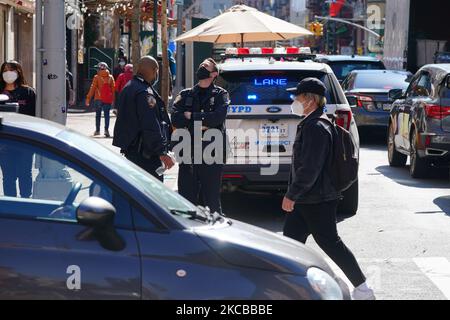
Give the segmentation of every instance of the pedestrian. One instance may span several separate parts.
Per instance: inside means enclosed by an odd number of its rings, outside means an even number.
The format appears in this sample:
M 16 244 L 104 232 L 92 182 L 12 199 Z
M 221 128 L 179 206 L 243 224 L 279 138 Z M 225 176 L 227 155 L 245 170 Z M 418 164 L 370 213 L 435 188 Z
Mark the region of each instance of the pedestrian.
M 117 98 L 118 96 L 128 82 L 132 80 L 133 76 L 133 65 L 131 64 L 127 64 L 124 69 L 124 72 L 119 75 L 116 82 L 116 88 Z
M 114 78 L 117 82 L 117 80 L 120 74 L 122 74 L 125 70 L 125 66 L 127 65 L 128 61 L 127 57 L 124 55 L 120 55 L 119 58 L 117 66 L 114 68 L 113 73 Z
M 201 204 L 209 208 L 211 212 L 215 212 L 222 213 L 220 198 L 220 192 L 222 180 L 222 175 L 226 154 L 225 150 L 226 146 L 225 142 L 226 138 L 225 123 L 229 102 L 229 96 L 227 91 L 215 85 L 215 80 L 219 74 L 217 64 L 213 59 L 209 58 L 202 62 L 197 71 L 198 83 L 192 88 L 181 91 L 174 103 L 172 114 L 172 119 L 174 127 L 178 129 L 188 129 L 191 136 L 192 143 L 190 153 L 190 163 L 180 163 L 178 178 L 178 192 L 193 203 L 197 205 Z M 215 142 L 203 141 L 203 136 L 211 129 L 218 129 L 222 133 L 223 139 L 223 149 L 217 152 L 223 156 L 216 157 L 214 163 L 207 163 L 203 157 L 199 163 L 195 163 L 194 155 L 195 143 L 196 138 L 194 129 L 196 122 L 201 129 L 202 153 L 208 145 Z
M 373 290 L 367 286 L 366 279 L 352 252 L 347 248 L 339 236 L 337 231 L 336 214 L 338 202 L 341 196 L 334 187 L 328 170 L 331 166 L 333 137 L 333 128 L 332 124 L 319 119 L 327 117 L 323 110 L 326 103 L 326 87 L 320 80 L 313 78 L 306 78 L 300 82 L 296 88 L 290 89 L 296 97 L 292 105 L 292 113 L 305 118 L 299 123 L 293 149 L 293 157 L 288 189 L 282 204 L 282 209 L 288 213 L 284 227 L 284 235 L 300 242 L 305 243 L 310 233 L 321 248 L 341 269 L 349 279 L 355 288 L 352 295 L 355 300 L 368 300 L 375 299 Z
M 22 148 L 18 149 L 13 149 L 13 147 L 7 147 L 0 152 L 0 165 L 3 176 L 3 191 L 5 196 L 13 197 L 17 197 L 16 182 L 19 181 L 20 196 L 23 198 L 30 198 L 32 194 L 32 168 L 34 153 L 26 150 Z M 17 61 L 8 61 L 3 63 L 0 69 L 0 93 L 9 96 L 9 102 L 16 102 L 19 106 L 18 112 L 25 115 L 36 116 L 36 95 L 34 89 L 27 85 L 22 67 Z
M 171 122 L 164 103 L 160 96 L 153 87 L 159 76 L 158 62 L 152 57 L 148 56 L 143 56 L 138 63 L 136 75 L 133 78 L 123 89 L 119 97 L 117 104 L 117 118 L 114 133 L 113 145 L 120 148 L 125 157 L 157 178 L 163 181 L 163 177 L 157 173 L 157 169 L 163 165 L 167 170 L 174 166 L 174 161 L 169 154 L 170 149 L 171 131 Z
M 102 111 L 104 115 L 105 121 L 105 129 L 104 133 L 105 137 L 109 138 L 110 136 L 109 130 L 110 118 L 110 113 L 112 105 L 114 101 L 115 83 L 114 79 L 111 75 L 108 69 L 108 65 L 104 62 L 98 63 L 98 71 L 93 80 L 90 89 L 86 98 L 86 106 L 89 106 L 92 98 L 94 98 L 94 105 L 96 113 L 96 129 L 94 133 L 94 137 L 100 135 L 100 130 Z

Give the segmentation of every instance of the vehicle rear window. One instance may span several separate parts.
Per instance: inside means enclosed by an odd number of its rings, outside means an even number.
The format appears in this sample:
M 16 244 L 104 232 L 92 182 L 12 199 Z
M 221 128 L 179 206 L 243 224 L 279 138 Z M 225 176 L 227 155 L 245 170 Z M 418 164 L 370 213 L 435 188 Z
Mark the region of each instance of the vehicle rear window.
M 382 62 L 376 61 L 372 62 L 368 61 L 360 61 L 362 62 L 354 61 L 338 61 L 334 62 L 330 62 L 328 63 L 339 80 L 344 80 L 349 73 L 354 70 L 381 70 L 385 68 Z
M 292 93 L 286 91 L 286 89 L 297 86 L 298 82 L 307 77 L 314 77 L 319 79 L 324 82 L 328 89 L 327 100 L 330 103 L 334 103 L 335 99 L 331 94 L 329 81 L 326 73 L 318 71 L 289 71 L 278 70 L 274 71 L 235 71 L 223 72 L 219 77 L 217 84 L 225 89 L 229 92 L 232 105 L 273 105 L 292 104 Z
M 390 90 L 391 89 L 407 89 L 409 84 L 408 80 L 410 80 L 410 75 L 403 73 L 393 73 L 391 72 L 387 73 L 382 72 L 378 73 L 358 73 L 353 87 L 356 88 L 384 89 Z

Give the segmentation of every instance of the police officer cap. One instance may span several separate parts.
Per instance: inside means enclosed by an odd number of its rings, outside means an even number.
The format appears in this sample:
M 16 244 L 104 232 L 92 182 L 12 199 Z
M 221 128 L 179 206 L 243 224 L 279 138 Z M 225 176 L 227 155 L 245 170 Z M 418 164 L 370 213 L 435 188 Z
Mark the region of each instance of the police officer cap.
M 287 91 L 291 92 L 296 96 L 300 95 L 301 94 L 309 93 L 316 94 L 320 96 L 325 96 L 326 94 L 326 87 L 323 82 L 316 78 L 305 78 L 299 83 L 298 83 L 297 87 L 287 89 Z

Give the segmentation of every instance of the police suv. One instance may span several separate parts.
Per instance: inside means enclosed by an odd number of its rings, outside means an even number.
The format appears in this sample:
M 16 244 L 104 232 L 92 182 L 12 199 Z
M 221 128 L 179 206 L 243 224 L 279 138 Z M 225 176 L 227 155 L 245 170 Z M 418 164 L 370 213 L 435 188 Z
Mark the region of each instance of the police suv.
M 338 81 L 331 68 L 326 64 L 312 62 L 315 56 L 311 54 L 309 48 L 228 48 L 219 67 L 220 75 L 217 84 L 229 92 L 231 101 L 226 123 L 228 140 L 228 156 L 224 171 L 223 182 L 224 191 L 284 191 L 287 187 L 291 163 L 293 145 L 300 118 L 292 114 L 290 106 L 294 97 L 285 89 L 296 86 L 303 78 L 315 77 L 323 81 L 328 90 L 326 112 L 329 117 L 334 119 L 336 124 L 350 131 L 359 150 L 359 139 L 357 127 L 349 105 Z M 344 197 L 338 209 L 339 213 L 351 215 L 356 213 L 358 206 L 358 181 L 353 186 L 344 192 Z

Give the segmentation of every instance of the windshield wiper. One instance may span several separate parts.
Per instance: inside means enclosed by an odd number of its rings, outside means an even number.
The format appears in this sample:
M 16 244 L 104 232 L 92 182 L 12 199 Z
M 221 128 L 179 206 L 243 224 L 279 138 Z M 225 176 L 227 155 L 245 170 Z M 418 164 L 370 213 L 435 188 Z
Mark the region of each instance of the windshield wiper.
M 217 212 L 211 213 L 209 208 L 206 208 L 201 206 L 197 206 L 197 210 L 174 209 L 169 209 L 172 214 L 179 215 L 188 215 L 190 220 L 197 220 L 214 224 L 219 221 L 226 220 L 225 215 L 221 214 Z
M 189 219 L 195 220 L 199 220 L 205 222 L 209 222 L 210 220 L 210 218 L 207 214 L 206 216 L 200 215 L 198 214 L 198 210 L 193 210 L 175 209 L 169 209 L 170 212 L 175 215 L 188 215 L 189 217 Z

